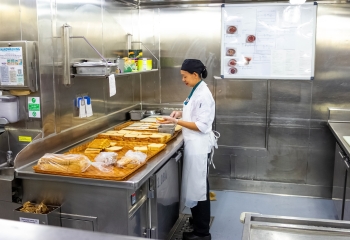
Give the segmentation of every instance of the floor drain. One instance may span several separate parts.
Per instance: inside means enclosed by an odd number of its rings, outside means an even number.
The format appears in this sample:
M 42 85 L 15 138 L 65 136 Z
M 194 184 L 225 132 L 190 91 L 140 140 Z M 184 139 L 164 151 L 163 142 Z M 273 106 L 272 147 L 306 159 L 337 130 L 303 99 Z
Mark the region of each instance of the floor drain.
M 180 214 L 180 215 L 172 230 L 170 231 L 169 236 L 167 239 L 168 240 L 182 240 L 183 232 L 188 232 L 193 231 L 193 229 L 189 222 L 189 217 L 192 215 L 188 214 Z M 211 217 L 210 220 L 210 226 L 211 226 L 214 219 L 214 217 Z

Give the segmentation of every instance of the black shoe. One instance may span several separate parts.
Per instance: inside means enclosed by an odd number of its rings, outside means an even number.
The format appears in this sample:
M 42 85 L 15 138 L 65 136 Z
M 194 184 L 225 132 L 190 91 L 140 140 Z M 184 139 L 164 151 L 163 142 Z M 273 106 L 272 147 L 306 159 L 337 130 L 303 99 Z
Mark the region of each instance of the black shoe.
M 192 232 L 184 232 L 183 235 L 183 240 L 211 240 L 211 236 L 210 232 L 209 235 L 201 237 L 202 236 L 198 236 L 196 235 Z

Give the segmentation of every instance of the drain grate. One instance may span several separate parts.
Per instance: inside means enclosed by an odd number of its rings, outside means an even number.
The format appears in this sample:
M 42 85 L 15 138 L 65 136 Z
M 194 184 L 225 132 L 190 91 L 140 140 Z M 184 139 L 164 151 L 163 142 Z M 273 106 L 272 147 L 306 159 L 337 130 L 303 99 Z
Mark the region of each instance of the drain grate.
M 180 215 L 177 221 L 172 229 L 169 234 L 168 240 L 182 240 L 183 232 L 189 232 L 193 231 L 193 229 L 189 222 L 189 217 L 192 215 L 188 214 L 180 214 Z M 214 217 L 211 217 L 210 220 L 210 226 L 211 226 L 214 219 Z

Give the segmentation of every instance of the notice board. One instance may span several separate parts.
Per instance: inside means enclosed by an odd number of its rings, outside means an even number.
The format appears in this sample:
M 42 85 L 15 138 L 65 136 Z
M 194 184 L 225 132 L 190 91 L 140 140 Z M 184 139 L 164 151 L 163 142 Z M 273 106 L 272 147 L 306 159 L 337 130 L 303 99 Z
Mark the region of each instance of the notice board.
M 221 48 L 221 78 L 258 79 L 284 79 L 311 80 L 314 78 L 315 44 L 317 3 L 307 3 L 299 5 L 292 5 L 288 3 L 265 3 L 261 4 L 226 4 L 222 5 L 222 25 Z

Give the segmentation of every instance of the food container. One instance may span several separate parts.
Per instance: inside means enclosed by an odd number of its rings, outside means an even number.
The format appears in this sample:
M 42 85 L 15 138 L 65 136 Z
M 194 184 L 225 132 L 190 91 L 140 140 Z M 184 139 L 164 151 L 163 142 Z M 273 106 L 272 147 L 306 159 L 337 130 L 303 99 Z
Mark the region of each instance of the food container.
M 130 114 L 131 121 L 132 120 L 140 120 L 144 118 L 144 115 L 146 111 L 144 110 L 133 110 L 129 112 Z
M 0 118 L 6 118 L 10 123 L 16 122 L 19 120 L 19 116 L 18 97 L 14 96 L 6 95 L 2 96 L 0 96 Z
M 129 50 L 128 53 L 128 57 L 130 58 L 134 58 L 139 59 L 137 58 L 142 58 L 143 55 L 142 50 L 143 49 L 138 49 L 134 50 Z
M 76 63 L 72 66 L 76 68 L 76 72 L 77 74 L 86 75 L 109 75 L 118 71 L 118 64 L 116 63 L 107 63 L 107 67 L 106 64 L 103 62 L 85 62 L 81 63 Z
M 129 72 L 136 71 L 137 69 L 137 68 L 136 64 L 135 59 L 132 59 L 124 58 L 124 72 Z
M 152 59 L 142 58 L 143 59 L 138 59 L 137 64 L 138 71 L 152 70 Z
M 156 109 L 158 110 L 146 110 L 145 114 L 143 115 L 146 117 L 154 115 L 159 114 L 161 113 L 160 109 Z
M 163 133 L 168 133 L 172 135 L 174 134 L 175 130 L 175 125 L 173 124 L 161 124 L 158 128 L 158 132 Z
M 20 207 L 14 210 L 14 220 L 21 221 L 19 222 L 24 222 L 38 224 L 56 226 L 61 226 L 61 222 L 60 209 L 62 209 L 58 206 L 46 206 L 48 207 L 50 211 L 48 213 L 44 214 L 21 212 L 20 210 L 23 206 Z

